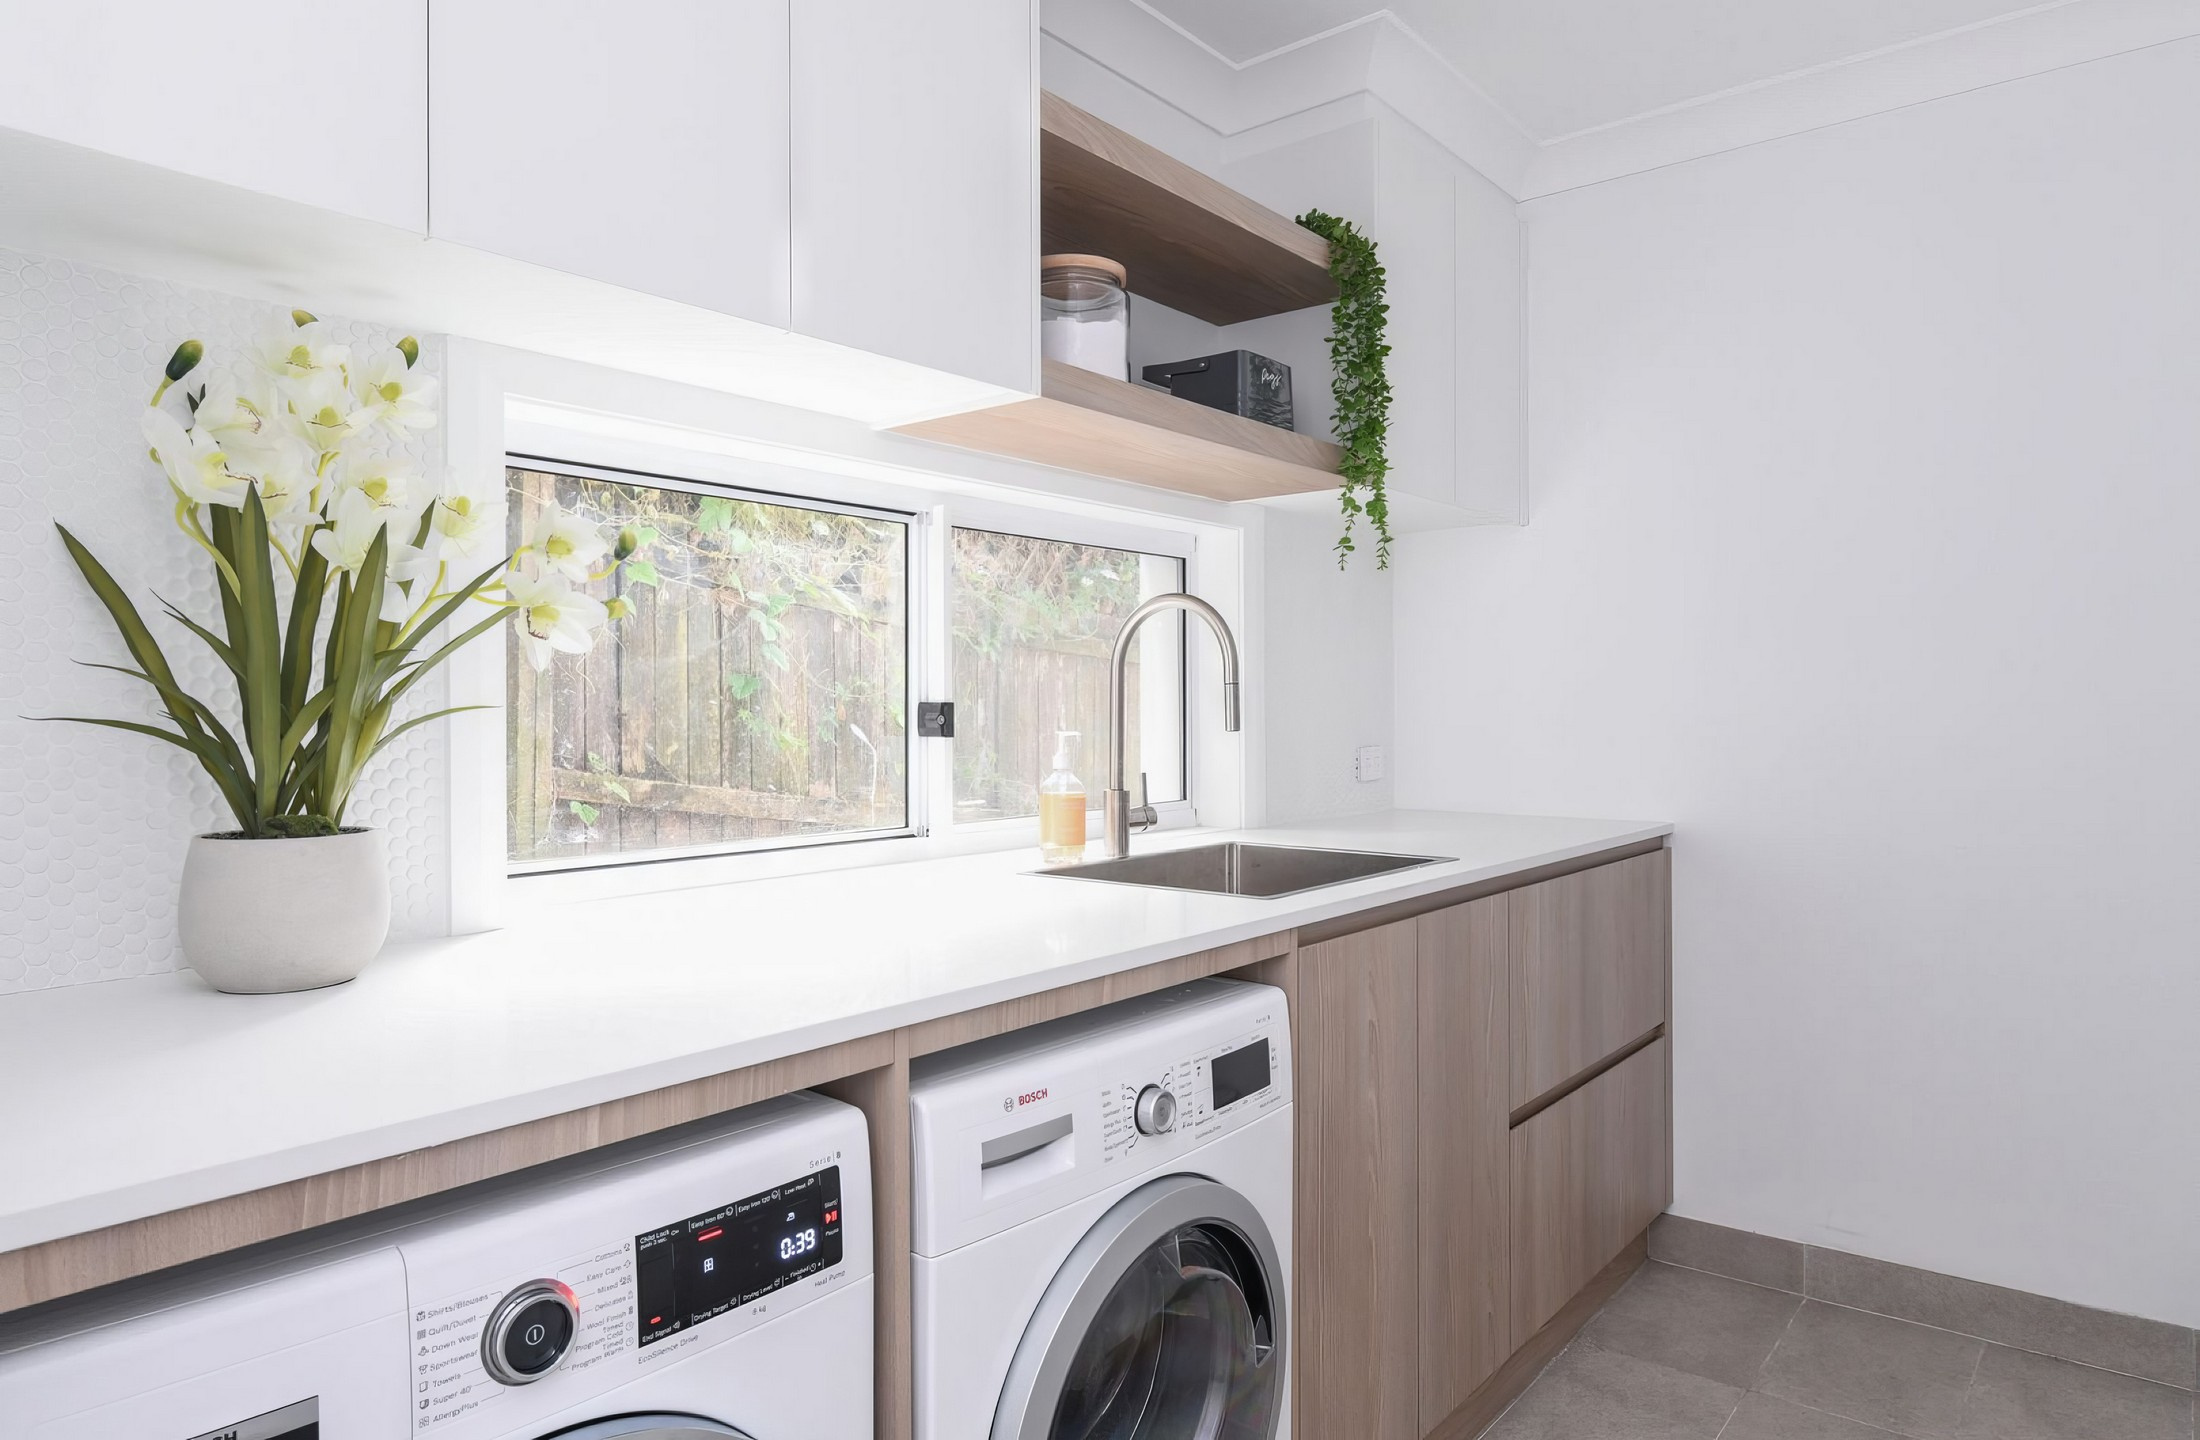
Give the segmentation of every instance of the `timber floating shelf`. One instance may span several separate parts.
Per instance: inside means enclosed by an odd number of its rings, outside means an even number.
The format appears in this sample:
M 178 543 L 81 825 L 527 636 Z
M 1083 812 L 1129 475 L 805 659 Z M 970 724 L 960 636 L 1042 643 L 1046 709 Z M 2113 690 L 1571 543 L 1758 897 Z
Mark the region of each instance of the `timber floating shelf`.
M 1043 94 L 1041 112 L 1041 238 L 1046 253 L 1087 253 L 1110 257 L 1127 267 L 1130 292 L 1220 326 L 1334 302 L 1338 292 L 1328 272 L 1329 246 L 1323 238 L 1052 94 Z
M 1341 450 L 1330 443 L 1049 360 L 1044 363 L 1041 397 L 903 426 L 901 432 L 945 444 L 1227 501 L 1240 501 L 1337 488 Z

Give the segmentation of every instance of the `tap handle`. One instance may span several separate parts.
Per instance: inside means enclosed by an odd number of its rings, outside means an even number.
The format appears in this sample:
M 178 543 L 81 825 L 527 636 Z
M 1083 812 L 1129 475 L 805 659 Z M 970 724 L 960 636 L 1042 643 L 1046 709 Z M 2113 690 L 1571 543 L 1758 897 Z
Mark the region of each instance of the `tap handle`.
M 1140 775 L 1139 803 L 1131 812 L 1132 827 L 1140 831 L 1158 826 L 1158 816 L 1150 802 L 1150 790 L 1147 772 L 1141 770 Z

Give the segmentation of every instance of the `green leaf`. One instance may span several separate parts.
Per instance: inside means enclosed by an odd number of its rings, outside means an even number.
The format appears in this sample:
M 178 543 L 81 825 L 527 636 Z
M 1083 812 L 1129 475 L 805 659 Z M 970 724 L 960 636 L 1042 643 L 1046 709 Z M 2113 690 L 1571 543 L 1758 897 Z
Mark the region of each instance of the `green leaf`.
M 210 738 L 196 717 L 206 709 L 182 690 L 161 649 L 133 603 L 105 568 L 71 532 L 57 523 L 56 527 L 70 556 L 107 612 L 142 675 L 156 690 L 182 738 L 181 742 L 197 759 L 224 794 L 245 833 L 257 833 L 261 816 L 252 808 L 250 778 L 230 764 L 221 747 Z M 118 728 L 131 728 L 131 722 L 112 722 Z M 167 734 L 144 726 L 148 733 Z
M 1376 533 L 1377 568 L 1387 568 L 1391 541 L 1386 485 L 1389 466 L 1385 447 L 1391 390 L 1384 363 L 1391 350 L 1385 335 L 1387 322 L 1386 275 L 1374 243 L 1348 222 L 1315 209 L 1299 217 L 1297 223 L 1330 241 L 1330 269 L 1340 291 L 1332 312 L 1331 350 L 1335 407 L 1334 427 L 1342 454 L 1340 499 L 1345 528 L 1337 544 L 1341 568 L 1356 548 L 1354 533 L 1357 522 L 1364 517 Z
M 647 559 L 633 558 L 624 562 L 622 572 L 626 579 L 633 583 L 654 588 L 660 584 L 660 574 L 655 564 Z
M 404 722 L 380 737 L 373 746 L 373 753 L 377 753 L 390 745 L 407 732 L 431 721 L 460 713 L 472 711 L 501 708 L 491 704 L 470 704 L 445 708 L 427 713 Z
M 328 586 L 327 559 L 310 545 L 317 526 L 308 528 L 300 542 L 302 552 L 285 633 L 281 661 L 283 708 L 286 724 L 300 712 L 312 687 L 312 654 Z
M 732 502 L 720 497 L 705 497 L 698 503 L 697 528 L 707 533 L 715 533 L 731 531 L 734 525 L 734 508 Z
M 584 825 L 593 826 L 601 813 L 596 807 L 578 800 L 572 800 L 567 803 L 571 812 L 583 821 Z
M 738 672 L 726 676 L 726 687 L 736 701 L 744 702 L 756 695 L 763 685 L 762 677 L 752 673 Z
M 257 486 L 249 486 L 236 534 L 237 553 L 232 559 L 238 575 L 238 602 L 242 627 L 242 646 L 233 635 L 232 644 L 242 668 L 240 690 L 247 742 L 251 749 L 256 791 L 262 817 L 271 814 L 280 783 L 283 742 L 281 646 L 272 554 L 264 509 Z

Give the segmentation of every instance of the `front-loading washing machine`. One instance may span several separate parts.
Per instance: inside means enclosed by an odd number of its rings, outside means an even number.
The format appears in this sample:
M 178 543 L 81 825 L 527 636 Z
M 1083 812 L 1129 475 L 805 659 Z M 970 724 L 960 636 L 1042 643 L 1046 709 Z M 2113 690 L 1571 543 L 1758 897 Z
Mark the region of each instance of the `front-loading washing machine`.
M 917 1440 L 1289 1440 L 1288 1380 L 1292 1173 L 1292 1069 L 1286 996 L 1271 986 L 1207 979 L 922 1059 L 912 1074 L 914 1336 Z
M 400 1212 L 297 1238 L 243 1260 L 23 1317 L 0 1332 L 0 1440 L 610 1440 L 734 1440 L 871 1440 L 874 1422 L 871 1188 L 867 1129 L 860 1111 L 803 1093 L 477 1186 Z

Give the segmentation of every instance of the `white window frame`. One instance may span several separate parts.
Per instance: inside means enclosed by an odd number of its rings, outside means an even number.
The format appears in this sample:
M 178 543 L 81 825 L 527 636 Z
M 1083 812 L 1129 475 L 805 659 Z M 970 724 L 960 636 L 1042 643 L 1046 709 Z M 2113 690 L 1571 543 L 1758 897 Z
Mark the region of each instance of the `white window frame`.
M 909 827 L 901 830 L 635 856 L 513 870 L 507 840 L 509 801 L 505 764 L 505 638 L 501 628 L 453 658 L 449 704 L 487 704 L 497 713 L 455 717 L 450 723 L 451 931 L 463 933 L 500 926 L 508 909 L 1037 845 L 1036 816 L 955 823 L 951 743 L 915 737 L 915 704 L 949 694 L 949 550 L 956 525 L 1173 557 L 1183 563 L 1185 588 L 1219 604 L 1246 646 L 1258 643 L 1243 620 L 1254 600 L 1241 528 L 1217 523 L 1229 513 L 1213 502 L 1189 501 L 1181 515 L 996 482 L 878 462 L 862 451 L 914 444 L 859 431 L 840 440 L 829 456 L 763 441 L 735 441 L 733 431 L 693 431 L 673 422 L 584 410 L 570 397 L 528 398 L 493 361 L 508 356 L 579 381 L 590 376 L 671 394 L 684 388 L 455 341 L 445 443 L 453 466 L 495 466 L 500 485 L 506 464 L 632 477 L 637 484 L 745 492 L 795 505 L 910 516 Z M 1157 804 L 1163 829 L 1210 823 L 1240 825 L 1259 812 L 1248 783 L 1256 757 L 1234 737 L 1215 736 L 1220 674 L 1211 642 L 1184 625 L 1182 705 L 1186 798 Z M 1222 544 L 1222 593 L 1210 594 L 1203 539 Z M 780 420 L 789 412 L 713 395 L 710 403 Z M 1102 819 L 1093 812 L 1087 832 L 1097 837 Z M 1102 481 L 1102 490 L 1149 494 Z M 1105 775 L 1081 776 L 1096 793 Z M 566 387 L 531 384 L 537 394 Z

